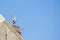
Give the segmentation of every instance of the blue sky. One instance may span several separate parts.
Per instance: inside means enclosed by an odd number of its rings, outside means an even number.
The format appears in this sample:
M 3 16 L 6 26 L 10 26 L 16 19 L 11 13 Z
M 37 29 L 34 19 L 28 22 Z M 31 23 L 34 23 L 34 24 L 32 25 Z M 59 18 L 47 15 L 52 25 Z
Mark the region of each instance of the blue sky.
M 24 38 L 24 40 L 60 40 L 60 0 L 0 0 L 0 13 L 5 17 L 8 22 L 12 24 L 12 20 L 14 16 L 17 16 L 17 21 L 18 19 L 17 24 L 18 26 L 19 24 L 22 29 L 22 34 Z

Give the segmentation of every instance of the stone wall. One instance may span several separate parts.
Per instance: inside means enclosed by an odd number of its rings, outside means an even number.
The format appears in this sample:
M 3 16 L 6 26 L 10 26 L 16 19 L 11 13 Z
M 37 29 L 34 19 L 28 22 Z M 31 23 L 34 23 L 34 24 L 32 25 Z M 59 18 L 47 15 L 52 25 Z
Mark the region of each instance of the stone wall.
M 6 40 L 7 36 L 6 38 L 7 29 L 5 25 L 1 23 L 0 24 L 0 40 Z
M 9 24 L 1 14 L 0 16 L 0 40 L 23 40 L 22 36 Z
M 0 24 L 0 40 L 19 40 L 17 36 L 14 34 L 12 30 L 8 28 L 5 24 L 1 23 Z

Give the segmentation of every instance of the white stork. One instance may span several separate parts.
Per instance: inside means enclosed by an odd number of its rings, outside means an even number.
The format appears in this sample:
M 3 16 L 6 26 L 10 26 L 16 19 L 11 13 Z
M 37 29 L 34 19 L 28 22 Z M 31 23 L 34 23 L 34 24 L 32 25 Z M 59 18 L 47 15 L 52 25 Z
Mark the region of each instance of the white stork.
M 13 24 L 16 24 L 17 18 L 15 15 L 13 19 Z

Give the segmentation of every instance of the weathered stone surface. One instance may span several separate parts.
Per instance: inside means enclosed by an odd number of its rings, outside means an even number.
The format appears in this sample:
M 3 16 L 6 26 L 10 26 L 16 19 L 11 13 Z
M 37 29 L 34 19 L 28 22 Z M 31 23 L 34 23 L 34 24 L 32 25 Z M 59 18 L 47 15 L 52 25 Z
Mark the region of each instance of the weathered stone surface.
M 17 36 L 11 31 L 13 30 L 10 30 L 7 26 L 2 23 L 0 23 L 0 40 L 19 40 Z
M 21 28 L 20 27 L 16 25 L 12 25 L 15 30 L 21 35 Z
M 0 40 L 6 40 L 6 36 L 7 30 L 6 26 L 4 24 L 0 23 Z

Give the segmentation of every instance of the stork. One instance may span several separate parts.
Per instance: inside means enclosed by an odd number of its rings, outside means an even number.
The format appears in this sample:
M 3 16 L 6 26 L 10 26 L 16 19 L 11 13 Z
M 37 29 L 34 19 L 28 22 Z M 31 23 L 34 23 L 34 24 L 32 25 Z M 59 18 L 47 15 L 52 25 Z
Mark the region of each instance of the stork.
M 17 18 L 15 15 L 13 19 L 13 24 L 16 24 Z

